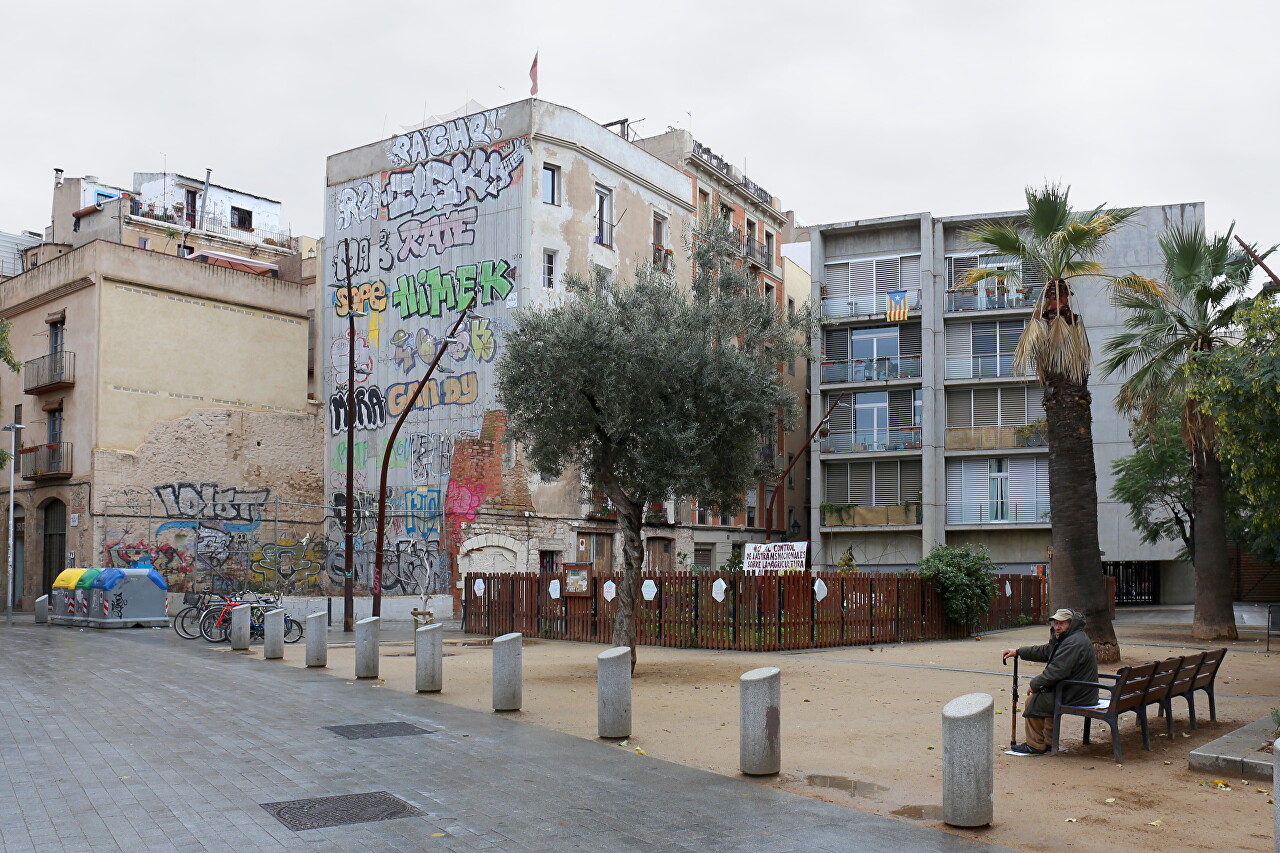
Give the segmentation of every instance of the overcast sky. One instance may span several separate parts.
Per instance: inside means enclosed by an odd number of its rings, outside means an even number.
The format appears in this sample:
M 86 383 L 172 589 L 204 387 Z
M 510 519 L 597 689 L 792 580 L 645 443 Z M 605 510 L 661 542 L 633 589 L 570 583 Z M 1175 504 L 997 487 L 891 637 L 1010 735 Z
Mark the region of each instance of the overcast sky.
M 0 142 L 0 230 L 42 229 L 48 222 L 53 167 L 129 187 L 133 171 L 169 170 L 199 177 L 211 166 L 214 182 L 280 200 L 295 235 L 321 232 L 325 156 L 391 135 L 431 114 L 454 110 L 470 97 L 489 107 L 528 97 L 530 60 L 540 50 L 540 97 L 577 110 L 594 120 L 639 119 L 642 136 L 681 126 L 735 164 L 810 224 L 924 211 L 945 215 L 1020 208 L 1024 186 L 1055 179 L 1071 185 L 1077 206 L 1206 201 L 1209 227 L 1221 231 L 1234 219 L 1246 239 L 1268 245 L 1280 240 L 1280 215 L 1275 208 L 1278 4 L 1259 2 L 883 2 L 796 3 L 758 2 L 440 2 L 223 0 L 215 3 L 97 2 L 8 3 L 0 39 L 4 119 Z

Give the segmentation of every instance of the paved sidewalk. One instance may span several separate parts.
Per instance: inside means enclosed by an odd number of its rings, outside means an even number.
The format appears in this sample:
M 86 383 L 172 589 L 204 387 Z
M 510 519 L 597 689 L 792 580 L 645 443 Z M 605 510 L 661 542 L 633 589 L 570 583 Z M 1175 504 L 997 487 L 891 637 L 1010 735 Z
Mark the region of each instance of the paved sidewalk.
M 25 624 L 0 631 L 0 850 L 9 851 L 195 851 L 199 850 L 438 851 L 780 851 L 997 851 L 997 847 L 776 790 L 768 786 L 676 765 L 481 711 L 467 710 L 357 682 L 237 655 L 198 641 L 184 642 L 168 630 L 94 631 Z M 422 810 L 423 816 L 293 832 L 260 806 L 287 800 L 385 790 Z M 322 726 L 404 721 L 436 732 L 426 735 L 345 741 Z

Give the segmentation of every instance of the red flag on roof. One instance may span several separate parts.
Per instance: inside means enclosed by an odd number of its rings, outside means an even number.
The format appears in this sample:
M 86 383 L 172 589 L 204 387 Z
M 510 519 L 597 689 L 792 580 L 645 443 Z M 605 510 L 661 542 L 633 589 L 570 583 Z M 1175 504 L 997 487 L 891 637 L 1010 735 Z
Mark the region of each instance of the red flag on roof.
M 535 56 L 530 68 L 529 74 L 531 81 L 531 88 L 530 93 L 532 97 L 538 95 L 538 52 L 535 52 Z

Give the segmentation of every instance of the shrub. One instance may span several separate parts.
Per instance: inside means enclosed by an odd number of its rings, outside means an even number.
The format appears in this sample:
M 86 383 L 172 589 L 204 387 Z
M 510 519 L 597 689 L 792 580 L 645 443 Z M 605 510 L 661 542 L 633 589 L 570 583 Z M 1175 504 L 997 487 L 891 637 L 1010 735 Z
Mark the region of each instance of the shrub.
M 920 576 L 933 581 L 942 598 L 946 615 L 972 631 L 979 616 L 986 612 L 998 590 L 994 574 L 998 568 L 990 559 L 985 547 L 966 544 L 962 547 L 937 546 L 919 564 Z

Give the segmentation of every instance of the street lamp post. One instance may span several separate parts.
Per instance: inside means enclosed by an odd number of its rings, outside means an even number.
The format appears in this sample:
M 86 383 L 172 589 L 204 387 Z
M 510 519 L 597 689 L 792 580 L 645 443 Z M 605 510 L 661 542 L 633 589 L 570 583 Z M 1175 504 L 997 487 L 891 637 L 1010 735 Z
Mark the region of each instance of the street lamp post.
M 345 284 L 334 284 L 335 289 L 345 287 L 347 299 L 348 379 L 345 406 L 346 434 L 346 476 L 344 542 L 344 557 L 345 561 L 343 631 L 351 633 L 354 629 L 354 549 L 353 545 L 354 517 L 354 496 L 355 368 L 355 330 L 354 321 L 357 316 L 368 316 L 362 311 L 356 311 L 353 299 L 352 272 L 349 240 L 343 240 L 345 271 Z
M 774 511 L 777 495 L 782 489 L 786 478 L 795 466 L 809 449 L 812 442 L 819 431 L 826 425 L 833 410 L 838 406 L 847 404 L 843 398 L 837 398 L 831 404 L 818 424 L 809 435 L 800 451 L 791 462 L 780 477 L 771 495 L 766 517 L 765 534 L 765 543 L 771 543 L 774 520 Z
M 384 562 L 386 495 L 389 464 L 394 444 L 403 423 L 413 408 L 438 365 L 449 343 L 456 339 L 457 332 L 464 322 L 475 317 L 469 306 L 461 314 L 444 339 L 438 343 L 435 355 L 423 377 L 397 419 L 386 443 L 380 468 L 375 553 L 375 566 L 373 574 L 373 591 L 372 616 L 380 616 L 382 592 L 382 573 Z
M 14 545 L 15 531 L 14 508 L 14 470 L 17 464 L 16 449 L 16 440 L 19 431 L 26 427 L 22 424 L 13 423 L 0 429 L 11 432 L 11 454 L 9 462 L 10 475 L 9 482 L 9 506 L 8 529 L 6 617 L 6 624 L 12 626 L 12 615 L 14 604 Z

